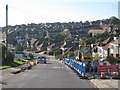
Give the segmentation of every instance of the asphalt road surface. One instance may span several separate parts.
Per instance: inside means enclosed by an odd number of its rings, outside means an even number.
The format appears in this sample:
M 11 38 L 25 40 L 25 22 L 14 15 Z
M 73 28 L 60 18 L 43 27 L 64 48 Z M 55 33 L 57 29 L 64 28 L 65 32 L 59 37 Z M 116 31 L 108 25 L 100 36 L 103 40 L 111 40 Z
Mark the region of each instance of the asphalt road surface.
M 13 76 L 12 77 L 5 80 L 2 82 L 5 82 L 5 84 L 3 84 L 3 88 L 95 88 L 95 87 L 89 80 L 85 79 L 80 79 L 80 77 L 72 70 L 68 67 L 62 63 L 58 61 L 52 61 L 53 59 L 53 57 L 49 57 L 49 61 L 48 59 L 47 64 L 39 64 L 34 67 L 30 70 L 26 70 L 25 72 L 22 72 Z

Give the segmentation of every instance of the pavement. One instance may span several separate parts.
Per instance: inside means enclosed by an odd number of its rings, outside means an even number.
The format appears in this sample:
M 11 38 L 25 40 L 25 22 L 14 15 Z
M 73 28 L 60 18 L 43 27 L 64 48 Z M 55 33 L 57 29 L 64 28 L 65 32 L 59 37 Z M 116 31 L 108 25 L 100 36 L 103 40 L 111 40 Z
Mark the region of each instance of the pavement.
M 91 82 L 98 88 L 113 88 L 114 89 L 119 88 L 119 90 L 120 90 L 119 84 L 120 86 L 120 80 L 114 79 L 91 79 L 90 82 Z M 21 70 L 17 67 L 13 68 L 10 68 L 2 70 L 0 70 L 0 88 L 2 84 L 3 85 L 7 83 L 3 81 L 6 81 L 7 79 L 14 78 L 14 75 L 16 78 L 16 74 L 10 73 L 18 70 Z M 51 56 L 48 57 L 53 59 L 52 60 L 55 58 L 53 56 L 49 57 Z M 60 67 L 54 66 L 54 69 L 56 69 Z M 61 83 L 60 83 L 62 87 L 63 87 Z M 48 76 L 50 74 L 49 72 Z M 60 81 L 62 82 L 61 79 Z M 78 82 L 80 83 L 79 80 Z M 60 63 L 62 63 L 61 61 Z M 42 68 L 41 66 L 40 68 Z M 76 87 L 78 87 L 77 85 Z M 52 78 L 52 75 L 51 76 Z
M 119 88 L 120 89 L 118 86 L 118 85 L 120 82 L 120 80 L 106 79 L 107 80 L 99 79 L 91 79 L 90 81 L 98 88 L 113 88 L 114 89 Z

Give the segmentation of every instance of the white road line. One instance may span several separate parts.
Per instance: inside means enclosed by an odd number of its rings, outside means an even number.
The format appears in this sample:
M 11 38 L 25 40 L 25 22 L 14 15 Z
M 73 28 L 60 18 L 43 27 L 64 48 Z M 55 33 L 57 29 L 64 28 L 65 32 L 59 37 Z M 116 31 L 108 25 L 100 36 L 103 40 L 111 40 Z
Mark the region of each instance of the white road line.
M 63 69 L 65 67 L 53 67 L 54 69 L 59 68 L 59 69 Z

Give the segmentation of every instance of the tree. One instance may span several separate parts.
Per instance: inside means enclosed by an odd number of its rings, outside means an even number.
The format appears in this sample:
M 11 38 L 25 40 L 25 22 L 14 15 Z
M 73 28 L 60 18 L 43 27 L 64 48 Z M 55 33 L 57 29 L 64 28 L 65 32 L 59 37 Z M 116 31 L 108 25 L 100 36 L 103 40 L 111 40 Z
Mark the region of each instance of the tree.
M 6 49 L 4 45 L 2 44 L 0 44 L 0 62 L 2 62 L 5 60 L 5 49 Z M 1 63 L 1 64 L 2 64 L 3 63 Z
M 70 51 L 68 54 L 68 57 L 74 57 L 74 52 Z
M 16 51 L 23 51 L 25 49 L 19 44 L 17 44 L 15 48 Z
M 6 52 L 6 58 L 4 58 L 8 61 L 9 59 L 9 61 L 13 61 L 14 60 L 14 56 L 11 52 L 7 51 Z
M 34 54 L 29 53 L 28 56 L 31 58 L 35 57 L 32 55 Z
M 56 48 L 55 55 L 61 55 L 62 53 L 62 49 L 58 48 L 57 50 Z
M 75 58 L 78 54 L 78 50 L 75 50 L 74 52 L 74 56 Z
M 117 25 L 120 24 L 120 20 L 117 18 L 113 16 L 109 19 L 109 24 Z
M 68 52 L 65 52 L 62 56 L 64 57 L 62 58 L 67 58 L 68 56 Z
M 111 63 L 111 64 L 115 64 L 119 62 L 120 62 L 120 59 L 118 59 L 112 56 L 108 56 L 107 59 L 107 61 Z

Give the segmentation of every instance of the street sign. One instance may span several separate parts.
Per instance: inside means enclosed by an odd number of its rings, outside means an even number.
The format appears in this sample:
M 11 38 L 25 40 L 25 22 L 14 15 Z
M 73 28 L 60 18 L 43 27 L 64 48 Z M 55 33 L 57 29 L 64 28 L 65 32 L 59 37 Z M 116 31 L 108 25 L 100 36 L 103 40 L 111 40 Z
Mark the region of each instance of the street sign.
M 98 72 L 108 72 L 108 66 L 104 65 L 105 66 L 98 66 Z
M 110 65 L 110 72 L 118 72 L 118 70 L 119 66 L 115 65 Z

